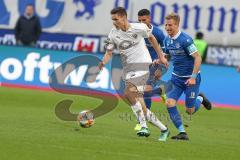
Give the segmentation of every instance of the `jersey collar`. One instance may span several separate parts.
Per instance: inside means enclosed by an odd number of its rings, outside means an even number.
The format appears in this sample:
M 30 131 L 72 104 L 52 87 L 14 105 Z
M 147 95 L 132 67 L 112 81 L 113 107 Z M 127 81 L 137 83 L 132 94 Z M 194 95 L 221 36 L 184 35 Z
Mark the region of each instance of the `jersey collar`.
M 177 34 L 174 36 L 169 38 L 171 38 L 171 39 L 175 40 L 180 36 L 181 32 L 180 29 Z
M 149 29 L 153 30 L 153 25 L 150 24 L 150 28 Z

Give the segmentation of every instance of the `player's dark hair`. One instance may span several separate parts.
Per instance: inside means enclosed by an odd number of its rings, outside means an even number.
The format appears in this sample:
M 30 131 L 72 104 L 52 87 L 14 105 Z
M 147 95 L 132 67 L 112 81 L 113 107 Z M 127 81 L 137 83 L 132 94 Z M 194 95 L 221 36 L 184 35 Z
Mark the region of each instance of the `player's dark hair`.
M 180 20 L 180 16 L 176 13 L 172 13 L 168 14 L 165 18 L 167 20 L 173 19 L 176 23 L 177 24 L 179 24 Z
M 202 32 L 197 32 L 196 35 L 196 39 L 203 39 L 204 35 Z
M 111 10 L 111 14 L 117 14 L 121 16 L 127 16 L 127 12 L 126 12 L 125 8 L 121 7 L 117 7 Z
M 29 6 L 34 8 L 34 5 L 31 3 L 27 3 L 25 7 L 25 8 Z
M 140 11 L 139 9 L 138 16 L 149 16 L 150 15 L 150 11 L 147 9 L 141 9 Z

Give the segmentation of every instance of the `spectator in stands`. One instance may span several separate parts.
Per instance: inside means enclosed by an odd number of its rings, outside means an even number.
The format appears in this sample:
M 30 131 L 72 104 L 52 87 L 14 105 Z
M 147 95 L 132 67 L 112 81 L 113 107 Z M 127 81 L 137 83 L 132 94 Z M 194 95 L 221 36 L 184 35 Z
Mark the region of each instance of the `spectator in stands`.
M 197 32 L 195 36 L 194 43 L 198 50 L 202 58 L 202 62 L 204 62 L 206 57 L 208 45 L 206 41 L 204 39 L 204 34 L 201 32 Z
M 18 45 L 33 46 L 35 46 L 36 42 L 38 39 L 42 31 L 41 26 L 39 19 L 35 14 L 33 5 L 29 4 L 28 4 L 25 9 L 25 11 L 24 15 L 20 16 L 20 17 L 17 22 L 15 28 L 15 37 Z
M 237 71 L 240 72 L 240 65 L 238 66 L 237 67 Z

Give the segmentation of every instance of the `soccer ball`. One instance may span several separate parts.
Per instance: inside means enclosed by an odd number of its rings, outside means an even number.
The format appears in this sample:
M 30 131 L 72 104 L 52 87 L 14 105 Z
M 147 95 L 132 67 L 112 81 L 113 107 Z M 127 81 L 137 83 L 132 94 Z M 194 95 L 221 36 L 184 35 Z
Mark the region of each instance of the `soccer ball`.
M 84 128 L 88 128 L 92 126 L 94 123 L 94 116 L 92 112 L 88 110 L 86 110 L 79 112 L 79 113 L 77 117 L 77 121 L 80 126 Z

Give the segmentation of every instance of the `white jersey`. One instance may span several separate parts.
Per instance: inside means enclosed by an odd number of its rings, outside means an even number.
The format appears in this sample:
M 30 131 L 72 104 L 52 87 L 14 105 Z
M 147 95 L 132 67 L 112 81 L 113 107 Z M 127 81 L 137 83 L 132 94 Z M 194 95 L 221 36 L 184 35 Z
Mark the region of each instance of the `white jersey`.
M 122 64 L 125 74 L 129 72 L 140 71 L 146 70 L 146 65 L 148 66 L 152 61 L 150 54 L 147 48 L 145 43 L 144 38 L 148 38 L 151 34 L 152 30 L 147 27 L 144 23 L 130 23 L 130 28 L 125 32 L 120 29 L 113 28 L 109 34 L 108 37 L 109 43 L 114 44 L 115 47 L 120 53 Z M 139 67 L 142 63 L 144 67 Z

